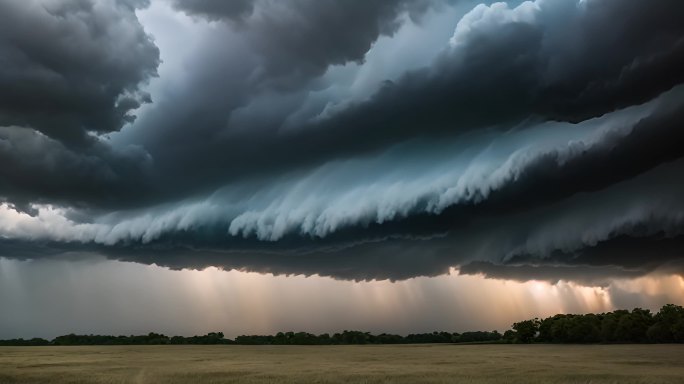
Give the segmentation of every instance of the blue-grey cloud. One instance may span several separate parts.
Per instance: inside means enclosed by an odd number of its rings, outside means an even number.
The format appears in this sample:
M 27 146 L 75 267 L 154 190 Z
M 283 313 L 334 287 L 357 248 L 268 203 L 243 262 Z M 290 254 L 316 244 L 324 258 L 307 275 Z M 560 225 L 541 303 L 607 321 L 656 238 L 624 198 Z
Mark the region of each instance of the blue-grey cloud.
M 179 268 L 199 268 L 210 265 L 263 272 L 317 274 L 347 279 L 402 278 L 443 273 L 453 266 L 464 265 L 463 273 L 504 274 L 576 279 L 584 271 L 639 275 L 675 264 L 682 258 L 679 238 L 684 234 L 681 184 L 676 176 L 682 172 L 682 84 L 684 7 L 679 1 L 570 1 L 539 0 L 512 5 L 501 3 L 476 5 L 453 23 L 454 33 L 442 41 L 443 49 L 422 68 L 410 68 L 360 92 L 346 92 L 360 74 L 378 39 L 396 39 L 403 27 L 419 28 L 440 7 L 453 7 L 445 2 L 372 2 L 350 6 L 335 2 L 244 2 L 225 7 L 202 2 L 164 2 L 179 19 L 196 29 L 200 44 L 190 49 L 185 68 L 159 101 L 141 110 L 141 117 L 113 140 L 95 134 L 118 130 L 140 103 L 117 104 L 129 95 L 140 102 L 144 84 L 156 71 L 160 54 L 138 20 L 136 10 L 146 2 L 56 2 L 50 17 L 37 8 L 13 6 L 32 18 L 46 17 L 89 42 L 107 41 L 88 53 L 99 58 L 90 78 L 80 77 L 81 58 L 35 46 L 33 50 L 64 64 L 60 76 L 69 86 L 78 87 L 81 80 L 104 92 L 80 95 L 109 106 L 104 109 L 79 101 L 72 110 L 54 102 L 54 111 L 30 100 L 49 100 L 51 92 L 14 83 L 32 97 L 12 106 L 0 121 L 0 156 L 9 166 L 0 171 L 1 256 L 22 258 L 76 252 Z M 0 69 L 0 77 L 17 81 L 15 56 L 9 69 Z M 127 33 L 109 37 L 109 25 L 125 24 Z M 68 135 L 87 137 L 88 145 L 75 145 Z M 648 248 L 661 250 L 661 258 L 642 256 Z M 116 49 L 134 44 L 139 49 L 123 54 Z M 633 241 L 635 252 L 615 252 Z M 103 118 L 90 127 L 90 113 Z M 360 27 L 347 29 L 353 19 Z

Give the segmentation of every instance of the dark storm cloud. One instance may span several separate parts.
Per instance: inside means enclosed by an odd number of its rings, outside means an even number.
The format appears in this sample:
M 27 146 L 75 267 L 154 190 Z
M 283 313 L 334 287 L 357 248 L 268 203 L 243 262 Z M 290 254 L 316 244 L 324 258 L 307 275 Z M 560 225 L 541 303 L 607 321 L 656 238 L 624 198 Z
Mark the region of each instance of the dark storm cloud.
M 680 127 L 684 118 L 684 104 L 680 100 L 684 93 L 675 92 L 672 99 L 662 105 L 645 118 L 635 123 L 627 135 L 611 131 L 596 144 L 588 148 L 579 146 L 569 155 L 556 151 L 545 153 L 531 162 L 517 174 L 516 178 L 485 198 L 480 205 L 480 212 L 487 211 L 494 213 L 503 212 L 509 209 L 523 210 L 541 203 L 555 201 L 571 196 L 576 193 L 597 191 L 624 180 L 630 179 L 661 164 L 674 161 L 684 156 L 684 148 L 680 145 L 684 140 L 684 133 Z
M 188 66 L 193 68 L 185 87 L 178 96 L 158 105 L 139 125 L 142 129 L 133 133 L 135 142 L 141 142 L 158 161 L 160 177 L 179 198 L 192 193 L 207 192 L 229 182 L 248 176 L 277 173 L 301 166 L 312 166 L 324 161 L 316 155 L 320 143 L 334 156 L 339 150 L 330 147 L 330 140 L 326 135 L 324 144 L 304 131 L 297 135 L 282 134 L 282 129 L 289 115 L 299 108 L 309 92 L 330 86 L 319 78 L 332 66 L 352 62 L 361 63 L 374 42 L 381 36 L 392 36 L 404 22 L 404 14 L 416 22 L 430 6 L 441 6 L 440 1 L 374 1 L 346 3 L 327 1 L 255 2 L 253 14 L 236 29 L 231 24 L 215 26 Z M 226 19 L 221 10 L 213 9 L 203 2 L 181 2 L 174 3 L 177 8 L 215 20 Z M 247 111 L 249 118 L 239 119 L 239 110 Z M 186 176 L 182 183 L 177 183 L 179 173 Z M 270 153 L 273 158 L 263 157 L 261 153 Z M 274 101 L 260 101 L 274 96 Z M 314 158 L 310 159 L 304 153 L 311 153 Z M 299 132 L 302 124 L 296 123 Z
M 395 82 L 388 82 L 368 101 L 357 104 L 310 127 L 306 138 L 323 152 L 340 151 L 364 150 L 385 145 L 389 142 L 436 132 L 450 134 L 491 125 L 504 125 L 533 116 L 555 120 L 580 121 L 631 105 L 643 103 L 683 82 L 684 74 L 679 68 L 684 67 L 684 26 L 679 22 L 684 16 L 684 3 L 673 1 L 651 3 L 635 0 L 621 1 L 590 1 L 579 7 L 575 2 L 539 1 L 532 20 L 516 21 L 525 14 L 524 7 L 514 9 L 479 6 L 487 16 L 464 18 L 461 22 L 463 32 L 457 27 L 454 47 L 446 52 L 429 68 L 412 72 Z M 498 18 L 515 17 L 515 21 L 491 22 Z M 615 14 L 621 15 L 620 21 L 611 22 Z
M 232 71 L 211 68 L 213 78 L 223 78 L 214 85 L 203 79 L 201 89 L 187 91 L 198 101 L 189 108 L 187 96 L 158 107 L 158 113 L 143 124 L 148 133 L 146 145 L 173 183 L 180 169 L 188 178 L 182 185 L 198 190 L 210 190 L 247 176 L 276 174 L 293 169 L 313 166 L 331 160 L 378 152 L 396 143 L 420 137 L 451 136 L 491 126 L 506 128 L 527 120 L 559 120 L 576 122 L 649 100 L 683 82 L 684 51 L 682 43 L 684 7 L 679 1 L 646 2 L 628 1 L 582 2 L 541 1 L 514 9 L 497 6 L 479 6 L 460 21 L 451 46 L 427 68 L 410 72 L 395 81 L 387 82 L 367 100 L 351 102 L 333 112 L 325 113 L 321 110 L 306 118 L 290 119 L 291 115 L 301 106 L 310 87 L 298 80 L 298 74 L 319 75 L 331 64 L 361 59 L 372 41 L 382 32 L 382 20 L 394 20 L 380 12 L 390 5 L 378 8 L 370 32 L 357 36 L 364 28 L 325 28 L 332 23 L 310 24 L 319 14 L 328 15 L 328 2 L 320 2 L 321 11 L 301 14 L 296 6 L 291 12 L 298 16 L 290 20 L 287 15 L 279 19 L 253 16 L 254 31 L 246 30 L 247 41 L 256 41 L 255 48 L 264 60 L 258 62 L 256 73 L 244 68 Z M 285 92 L 286 102 L 274 96 L 271 107 L 261 113 L 254 101 L 264 85 L 283 82 L 304 87 L 297 91 Z M 234 85 L 244 78 L 259 79 L 258 85 L 246 88 Z M 249 111 L 256 110 L 250 120 L 236 118 L 236 110 Z M 229 60 L 228 67 L 237 54 L 232 50 L 211 61 Z M 187 135 L 188 125 L 201 130 L 203 135 Z M 346 20 L 350 14 L 330 12 Z M 348 45 L 341 42 L 347 40 L 362 43 Z M 263 33 L 262 28 L 274 29 L 274 33 Z
M 255 129 L 226 125 L 231 109 L 221 102 L 206 102 L 212 99 L 220 100 L 228 87 L 221 81 L 215 89 L 202 84 L 205 95 L 198 98 L 182 94 L 177 102 L 190 103 L 190 108 L 164 103 L 158 109 L 161 119 L 152 120 L 154 127 L 144 127 L 153 134 L 144 144 L 158 164 L 158 170 L 167 190 L 176 190 L 180 194 L 201 190 L 210 190 L 248 175 L 276 173 L 300 166 L 319 164 L 331 158 L 350 157 L 357 153 L 383 149 L 393 143 L 436 132 L 451 134 L 490 125 L 507 125 L 534 115 L 575 120 L 604 113 L 615 108 L 647 100 L 680 82 L 681 71 L 665 70 L 679 66 L 681 23 L 676 22 L 684 10 L 680 2 L 663 1 L 654 4 L 632 1 L 587 2 L 580 6 L 572 3 L 541 1 L 535 18 L 526 21 L 484 22 L 477 24 L 430 68 L 410 73 L 394 83 L 389 83 L 367 101 L 356 104 L 327 118 L 306 123 L 297 129 L 281 131 L 282 119 Z M 293 66 L 320 68 L 312 73 L 319 73 L 331 64 L 362 59 L 369 46 L 380 34 L 395 31 L 398 12 L 417 6 L 399 2 L 362 3 L 359 10 L 336 3 L 316 2 L 317 12 L 298 3 L 279 19 L 269 16 L 268 10 L 279 5 L 268 3 L 254 28 L 274 28 L 278 33 L 258 33 L 257 36 L 281 37 L 277 46 L 262 50 L 268 65 L 282 65 L 283 72 L 291 73 Z M 368 28 L 326 28 L 336 23 L 325 20 L 326 14 L 344 21 L 353 18 L 345 11 L 368 15 Z M 155 51 L 128 7 L 119 6 L 118 12 L 133 18 L 142 51 Z M 129 76 L 127 86 L 135 87 L 151 67 L 125 68 L 139 76 Z M 97 113 L 90 103 L 102 98 L 88 96 L 88 102 L 73 104 L 86 114 Z M 88 1 L 62 7 L 67 21 L 76 5 L 94 12 Z M 340 36 L 330 37 L 332 49 L 316 42 L 316 36 L 339 32 Z M 65 124 L 47 124 L 48 135 L 61 137 Z M 56 105 L 57 114 L 81 119 L 80 114 Z M 624 22 L 607 22 L 608 15 L 625 14 Z M 491 14 L 523 11 L 487 7 Z M 112 125 L 98 124 L 94 131 L 114 130 Z M 50 92 L 31 91 L 40 98 L 50 98 Z M 42 119 L 41 114 L 27 113 L 26 119 Z M 569 27 L 579 33 L 560 33 L 559 29 Z M 284 61 L 279 55 L 301 52 Z M 635 79 L 653 79 L 646 87 Z M 112 67 L 99 71 L 111 78 Z M 204 133 L 192 136 L 188 127 Z M 300 38 L 290 41 L 287 32 Z M 111 47 L 104 45 L 101 50 L 110 53 Z M 34 112 L 30 103 L 21 107 Z M 156 55 L 146 62 L 156 64 Z M 463 18 L 462 25 L 473 22 Z M 633 39 L 621 39 L 624 34 Z
M 524 282 L 532 280 L 546 281 L 552 284 L 556 284 L 561 281 L 570 281 L 589 286 L 608 286 L 611 280 L 617 278 L 634 278 L 643 276 L 652 271 L 648 270 L 631 270 L 613 266 L 598 267 L 581 265 L 504 265 L 487 262 L 472 262 L 459 267 L 459 275 L 482 275 L 487 278 L 509 280 Z
M 0 239 L 0 256 L 23 258 L 65 253 L 97 253 L 116 259 L 181 268 L 219 267 L 282 274 L 316 274 L 346 279 L 398 279 L 444 273 L 461 264 L 461 272 L 524 280 L 531 278 L 601 283 L 601 276 L 632 277 L 682 262 L 682 181 L 684 148 L 682 88 L 672 89 L 684 81 L 684 6 L 681 1 L 536 1 L 513 9 L 501 4 L 479 5 L 460 20 L 450 44 L 428 67 L 408 72 L 392 81 L 375 79 L 381 86 L 367 98 L 334 98 L 300 114 L 312 93 L 335 86 L 330 67 L 352 62 L 361 65 L 378 37 L 395 35 L 405 15 L 415 18 L 429 7 L 426 2 L 388 1 L 347 3 L 326 1 L 208 3 L 174 0 L 175 9 L 212 21 L 206 42 L 197 47 L 178 91 L 150 108 L 127 134 L 126 147 L 94 139 L 87 148 L 68 145 L 88 132 L 117 131 L 144 98 L 139 86 L 155 74 L 159 54 L 138 22 L 134 9 L 146 2 L 122 1 L 110 6 L 84 1 L 60 2 L 47 12 L 40 7 L 0 5 L 13 15 L 0 40 L 0 59 L 10 64 L 0 69 L 0 111 L 0 158 L 8 166 L 0 170 L 0 195 L 19 209 L 37 215 L 25 228 L 46 227 L 39 237 L 12 227 L 0 229 L 11 234 Z M 478 173 L 453 199 L 441 198 L 451 186 L 438 185 L 414 199 L 401 178 L 383 180 L 385 174 L 402 173 L 405 180 L 419 177 L 428 167 L 412 169 L 401 157 L 427 158 L 433 150 L 420 143 L 465 140 L 467 135 L 493 135 L 504 139 L 546 123 L 544 133 L 554 129 L 553 121 L 609 126 L 594 143 L 569 140 L 549 150 L 528 150 L 542 145 L 543 133 L 515 143 L 526 157 L 502 164 L 496 171 L 504 176 L 494 181 Z M 55 203 L 85 217 L 67 228 L 29 203 Z M 395 166 L 360 167 L 391 151 L 397 157 Z M 34 35 L 24 36 L 20 18 L 45 21 Z M 75 39 L 90 50 L 70 51 L 66 41 Z M 647 103 L 642 116 L 627 107 Z M 346 191 L 365 190 L 368 195 L 350 194 L 334 199 Z M 453 157 L 473 149 L 464 144 Z M 504 156 L 483 150 L 483 156 Z
M 625 137 L 610 137 L 589 149 L 581 150 L 568 159 L 555 152 L 542 156 L 520 172 L 517 178 L 480 200 L 450 207 L 438 214 L 416 213 L 391 221 L 343 228 L 321 239 L 308 239 L 292 234 L 276 242 L 262 242 L 252 238 L 227 238 L 220 228 L 209 231 L 206 227 L 196 233 L 169 233 L 153 243 L 176 250 L 165 254 L 176 254 L 177 258 L 165 259 L 150 255 L 156 264 L 184 267 L 182 260 L 204 246 L 207 264 L 262 272 L 320 274 L 349 279 L 389 278 L 394 279 L 443 273 L 450 267 L 478 259 L 500 262 L 508 257 L 512 262 L 548 262 L 573 266 L 566 279 L 580 280 L 577 269 L 586 266 L 602 267 L 593 272 L 614 268 L 613 275 L 643 274 L 682 260 L 682 222 L 676 218 L 683 206 L 675 204 L 683 190 L 679 176 L 684 170 L 678 145 L 682 140 L 680 127 L 682 109 L 669 107 L 638 123 Z M 555 221 L 572 223 L 567 227 L 555 228 L 556 233 L 542 234 Z M 635 210 L 641 213 L 620 225 L 619 214 Z M 660 218 L 653 208 L 658 206 L 672 212 L 673 218 Z M 597 242 L 582 240 L 581 232 L 588 229 Z M 617 208 L 601 211 L 610 202 L 628 201 Z M 582 224 L 571 225 L 578 220 L 597 223 L 595 228 L 587 228 Z M 550 280 L 559 274 L 549 270 Z M 192 263 L 205 259 L 199 256 Z M 485 243 L 489 249 L 482 250 Z
M 36 259 L 67 256 L 76 258 L 103 255 L 110 259 L 162 266 L 174 269 L 201 269 L 212 266 L 228 270 L 236 270 L 283 275 L 317 275 L 355 281 L 381 279 L 399 280 L 422 276 L 434 276 L 448 273 L 451 267 L 459 267 L 459 274 L 480 274 L 490 278 L 520 281 L 541 280 L 551 282 L 570 281 L 585 285 L 605 285 L 613 278 L 635 278 L 655 272 L 684 275 L 684 237 L 647 236 L 643 237 L 622 236 L 583 247 L 571 253 L 556 252 L 551 258 L 521 257 L 506 263 L 487 261 L 468 261 L 469 256 L 462 253 L 477 250 L 477 241 L 497 241 L 480 230 L 463 235 L 428 238 L 389 238 L 336 246 L 316 246 L 311 244 L 302 247 L 259 243 L 252 241 L 235 241 L 228 245 L 216 242 L 202 246 L 183 244 L 182 235 L 159 240 L 147 245 L 120 245 L 108 246 L 75 243 L 5 240 L 0 241 L 0 256 L 16 259 Z M 468 237 L 476 237 L 467 245 Z
M 145 5 L 144 1 L 124 1 L 96 2 L 89 0 L 65 0 L 45 2 L 31 1 L 2 1 L 0 5 L 0 125 L 13 125 L 33 128 L 51 137 L 72 145 L 87 142 L 87 132 L 105 133 L 119 130 L 126 123 L 134 120 L 133 111 L 149 100 L 149 96 L 140 90 L 140 85 L 156 74 L 156 69 L 159 62 L 159 51 L 139 23 L 135 13 L 135 7 Z
M 211 20 L 241 20 L 252 15 L 241 31 L 256 52 L 264 58 L 257 77 L 280 86 L 297 84 L 306 79 L 323 74 L 329 66 L 354 61 L 360 63 L 380 35 L 393 35 L 401 25 L 400 16 L 407 11 L 413 19 L 417 19 L 430 5 L 431 0 L 379 0 L 344 2 L 328 0 L 260 1 L 255 0 L 223 2 L 199 0 L 173 0 L 174 7 L 192 15 L 199 15 Z
M 533 280 L 542 280 L 554 283 L 561 281 L 573 281 L 585 285 L 608 285 L 612 278 L 632 278 L 644 276 L 651 273 L 676 274 L 684 276 L 684 236 L 667 237 L 661 234 L 643 237 L 620 236 L 580 250 L 572 253 L 556 252 L 551 257 L 544 259 L 523 256 L 517 257 L 504 264 L 499 264 L 486 261 L 475 261 L 459 266 L 459 273 L 467 275 L 482 275 L 489 278 L 512 280 L 523 282 Z
M 290 235 L 276 242 L 227 236 L 224 228 L 209 224 L 192 229 L 166 233 L 148 242 L 126 241 L 109 244 L 76 241 L 66 242 L 2 240 L 0 256 L 16 258 L 38 258 L 61 254 L 94 253 L 118 260 L 160 265 L 176 269 L 215 266 L 263 273 L 319 275 L 351 280 L 402 279 L 418 276 L 432 276 L 448 272 L 450 267 L 461 265 L 461 273 L 480 273 L 490 277 L 520 280 L 575 281 L 583 284 L 602 285 L 608 278 L 641 276 L 654 271 L 681 273 L 684 253 L 681 213 L 684 209 L 680 197 L 684 190 L 681 180 L 669 181 L 681 174 L 684 164 L 679 160 L 598 192 L 576 195 L 563 201 L 520 211 L 506 211 L 470 216 L 433 216 L 433 220 L 452 224 L 450 231 L 417 237 L 422 229 L 414 222 L 396 235 L 386 235 L 407 222 L 399 221 L 386 225 L 376 224 L 363 229 L 353 228 L 319 239 Z M 627 212 L 636 212 L 626 217 L 620 217 Z
M 620 235 L 581 250 L 573 252 L 559 250 L 555 251 L 542 260 L 530 254 L 519 254 L 509 259 L 508 263 L 513 265 L 526 263 L 535 260 L 548 264 L 561 263 L 581 265 L 591 267 L 620 267 L 627 270 L 647 272 L 662 269 L 672 272 L 684 273 L 682 266 L 684 259 L 684 237 L 680 228 L 669 228 L 672 224 L 645 222 L 637 224 L 625 234 Z M 677 227 L 681 226 L 681 222 L 678 222 Z M 656 228 L 647 228 L 654 225 Z
M 189 107 L 167 106 L 175 111 L 161 110 L 162 120 L 144 131 L 155 133 L 147 147 L 162 150 L 147 158 L 141 149 L 135 149 L 143 163 L 137 170 L 130 156 L 113 156 L 114 149 L 107 148 L 107 144 L 87 137 L 86 132 L 104 133 L 116 130 L 133 119 L 132 113 L 147 96 L 138 90 L 140 85 L 156 73 L 160 53 L 140 25 L 134 12 L 135 8 L 149 5 L 144 1 L 119 1 L 109 6 L 92 1 L 61 1 L 43 7 L 38 3 L 7 6 L 4 15 L 10 19 L 13 12 L 43 26 L 30 34 L 22 33 L 28 23 L 7 23 L 4 27 L 8 33 L 0 46 L 7 54 L 0 79 L 5 79 L 6 102 L 1 109 L 0 124 L 28 126 L 68 145 L 88 141 L 88 148 L 79 153 L 66 151 L 41 162 L 60 145 L 52 142 L 43 153 L 37 144 L 46 145 L 50 141 L 35 135 L 30 148 L 25 146 L 26 140 L 13 144 L 17 134 L 3 138 L 12 151 L 3 155 L 21 165 L 23 157 L 40 156 L 25 165 L 7 169 L 1 195 L 18 206 L 27 206 L 26 201 L 85 205 L 96 208 L 137 207 L 149 202 L 154 194 L 158 200 L 186 197 L 190 185 L 203 186 L 207 168 L 216 171 L 215 165 L 196 164 L 194 150 L 206 153 L 205 161 L 226 151 L 226 142 L 206 139 L 222 118 L 215 113 L 226 109 L 226 102 L 234 107 L 251 98 L 255 87 L 242 84 L 245 80 L 240 71 L 233 80 L 217 81 L 230 66 L 211 72 L 212 79 L 202 80 L 201 96 L 193 97 L 191 92 L 180 95 L 185 105 L 191 100 Z M 415 17 L 428 6 L 423 2 L 397 2 L 362 3 L 347 7 L 335 2 L 297 3 L 286 12 L 278 3 L 264 4 L 264 10 L 244 34 L 259 58 L 257 66 L 265 79 L 297 77 L 297 82 L 322 73 L 329 65 L 361 60 L 379 34 L 393 34 L 399 25 L 399 13 L 408 12 Z M 209 3 L 185 2 L 176 6 L 206 12 L 220 12 L 239 4 L 205 6 Z M 144 168 L 156 158 L 158 178 L 165 181 L 159 189 L 140 181 L 143 173 L 149 179 L 156 178 Z M 225 168 L 215 180 L 214 186 L 227 182 L 231 172 Z M 179 167 L 174 158 L 180 161 L 187 179 L 178 181 Z M 355 19 L 355 28 L 341 28 L 342 21 Z M 206 134 L 187 135 L 189 125 Z M 174 150 L 182 142 L 181 151 L 190 158 L 179 157 Z M 271 41 L 274 35 L 288 42 L 274 45 Z M 237 56 L 237 61 L 244 60 L 250 70 L 249 55 Z M 227 99 L 211 92 L 226 93 L 226 89 L 233 90 Z M 250 145 L 241 138 L 236 145 L 243 148 Z M 168 134 L 168 126 L 179 128 L 176 134 Z M 205 88 L 204 82 L 216 84 L 216 88 Z M 192 116 L 178 115 L 179 110 Z
M 471 182 L 467 188 L 447 200 L 440 184 L 417 196 L 408 185 L 402 193 L 385 195 L 381 210 L 401 213 L 380 216 L 371 208 L 349 219 L 348 212 L 357 210 L 357 206 L 375 204 L 370 196 L 359 197 L 363 200 L 346 206 L 342 211 L 332 210 L 330 206 L 336 203 L 335 199 L 323 200 L 328 212 L 320 212 L 314 204 L 306 204 L 306 200 L 321 193 L 332 193 L 337 188 L 352 188 L 362 186 L 366 182 L 357 175 L 349 180 L 351 170 L 321 170 L 311 177 L 311 182 L 292 189 L 281 184 L 281 189 L 276 188 L 282 181 L 271 181 L 277 192 L 286 196 L 287 204 L 277 197 L 264 203 L 272 208 L 260 208 L 258 204 L 236 209 L 251 217 L 241 222 L 236 219 L 236 213 L 225 212 L 222 217 L 215 217 L 212 211 L 198 209 L 196 213 L 184 213 L 179 216 L 191 222 L 217 226 L 219 239 L 229 235 L 256 236 L 262 240 L 280 240 L 281 234 L 268 223 L 284 220 L 301 220 L 301 224 L 283 230 L 282 235 L 298 238 L 307 243 L 309 237 L 325 237 L 332 241 L 352 241 L 356 239 L 381 238 L 396 236 L 428 236 L 467 227 L 470 222 L 482 217 L 499 217 L 514 214 L 568 198 L 578 193 L 591 193 L 632 178 L 662 164 L 684 157 L 684 149 L 680 144 L 684 138 L 680 128 L 684 113 L 680 90 L 676 90 L 661 101 L 645 118 L 632 122 L 611 118 L 594 124 L 607 124 L 612 127 L 594 143 L 579 143 L 528 155 L 524 162 L 502 165 L 497 173 L 501 174 L 500 179 L 490 181 L 484 180 Z M 366 167 L 365 171 L 369 176 L 368 182 L 383 186 L 382 174 L 403 169 L 407 177 L 419 177 L 403 161 L 395 165 Z M 242 195 L 255 195 L 249 200 L 258 200 L 257 193 L 247 190 L 223 197 L 217 196 L 219 207 L 225 200 L 238 207 Z M 410 149 L 425 157 L 428 149 L 414 149 L 408 147 L 398 155 L 411 156 Z M 307 210 L 314 219 L 304 217 L 288 216 L 287 212 Z M 170 232 L 179 228 L 172 223 L 163 225 Z M 316 225 L 306 226 L 305 221 L 315 221 Z M 402 197 L 412 199 L 408 207 Z M 321 183 L 330 187 L 320 189 Z M 316 188 L 307 192 L 305 188 Z
M 30 203 L 56 203 L 74 207 L 103 209 L 119 207 L 121 199 L 144 199 L 147 190 L 154 190 L 154 186 L 150 183 L 151 159 L 141 148 L 134 147 L 115 149 L 102 142 L 94 142 L 86 148 L 82 148 L 78 151 L 69 148 L 59 142 L 31 129 L 16 127 L 0 127 L 0 161 L 3 165 L 0 169 L 0 189 L 2 196 L 20 210 L 31 212 Z
M 607 277 L 635 277 L 659 270 L 671 273 L 683 273 L 681 265 L 684 260 L 684 233 L 681 215 L 683 207 L 678 197 L 684 190 L 681 181 L 671 180 L 684 171 L 682 159 L 596 193 L 573 196 L 562 201 L 515 209 L 516 198 L 497 206 L 502 209 L 480 210 L 475 205 L 471 211 L 446 211 L 440 215 L 412 216 L 403 220 L 340 231 L 321 239 L 304 239 L 295 235 L 286 237 L 277 242 L 261 242 L 251 238 L 227 238 L 219 231 L 200 230 L 204 242 L 197 244 L 198 236 L 188 232 L 166 235 L 146 246 L 127 247 L 114 258 L 151 263 L 177 268 L 217 265 L 227 268 L 281 274 L 317 274 L 346 279 L 403 279 L 411 277 L 446 273 L 451 266 L 464 265 L 477 260 L 488 260 L 494 263 L 549 265 L 561 268 L 546 267 L 529 270 L 527 276 L 550 281 L 559 279 L 598 284 L 602 273 Z M 637 210 L 635 216 L 620 218 L 624 213 Z M 521 272 L 518 280 L 527 279 Z
M 433 276 L 448 273 L 453 260 L 444 259 L 444 252 L 448 247 L 414 239 L 388 239 L 336 245 L 317 244 L 306 244 L 296 241 L 287 245 L 257 242 L 247 239 L 238 239 L 228 242 L 217 233 L 202 235 L 210 238 L 202 244 L 197 244 L 197 238 L 192 234 L 179 234 L 166 237 L 145 245 L 135 244 L 119 244 L 108 246 L 75 242 L 6 239 L 0 238 L 0 257 L 22 260 L 29 260 L 59 257 L 87 258 L 96 255 L 115 260 L 162 266 L 177 270 L 184 269 L 203 269 L 208 267 L 282 275 L 317 275 L 355 281 L 382 279 L 400 280 L 420 276 Z
M 174 8 L 181 10 L 190 15 L 204 17 L 210 20 L 215 21 L 227 19 L 228 20 L 239 20 L 250 15 L 253 11 L 255 0 L 239 0 L 225 1 L 203 0 L 171 0 Z
M 263 69 L 267 77 L 282 81 L 283 77 L 306 78 L 323 74 L 329 66 L 354 61 L 360 63 L 380 35 L 393 35 L 401 24 L 399 17 L 403 12 L 410 12 L 415 19 L 429 7 L 429 0 L 375 0 L 359 2 L 342 2 L 331 0 L 300 0 L 289 3 L 271 2 L 255 18 L 254 27 L 258 31 L 250 36 L 256 50 L 268 58 Z
M 547 102 L 545 106 L 548 116 L 574 121 L 601 114 L 613 109 L 644 102 L 661 92 L 684 81 L 684 75 L 679 69 L 684 62 L 684 28 L 679 21 L 684 14 L 684 4 L 675 0 L 666 0 L 647 4 L 637 0 L 611 0 L 607 1 L 588 1 L 583 4 L 581 17 L 568 23 L 577 34 L 566 34 L 560 39 L 547 41 L 546 44 L 566 44 L 570 47 L 548 57 L 548 74 L 552 81 L 544 95 Z

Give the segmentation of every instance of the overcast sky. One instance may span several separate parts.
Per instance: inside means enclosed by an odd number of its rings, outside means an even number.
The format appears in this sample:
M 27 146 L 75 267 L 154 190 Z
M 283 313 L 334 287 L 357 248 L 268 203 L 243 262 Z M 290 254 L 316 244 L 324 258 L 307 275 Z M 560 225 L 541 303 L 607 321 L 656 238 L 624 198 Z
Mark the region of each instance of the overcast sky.
M 0 337 L 54 335 L 61 332 L 131 333 L 155 330 L 184 334 L 221 330 L 230 335 L 291 329 L 324 331 L 353 328 L 407 333 L 435 328 L 462 330 L 478 326 L 502 329 L 511 321 L 563 311 L 600 311 L 622 306 L 658 307 L 668 302 L 684 303 L 684 129 L 684 2 L 677 0 L 550 0 L 491 2 L 467 0 L 231 0 L 0 0 L 0 308 Z M 514 312 L 504 304 L 517 297 Z M 172 308 L 193 308 L 182 316 Z

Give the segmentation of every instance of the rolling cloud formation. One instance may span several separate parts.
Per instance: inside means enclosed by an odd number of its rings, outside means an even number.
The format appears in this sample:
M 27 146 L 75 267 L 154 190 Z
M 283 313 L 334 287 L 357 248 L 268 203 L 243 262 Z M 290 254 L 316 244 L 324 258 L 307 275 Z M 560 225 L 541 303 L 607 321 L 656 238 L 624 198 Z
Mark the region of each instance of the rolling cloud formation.
M 398 279 L 442 274 L 457 266 L 459 273 L 520 280 L 572 281 L 601 285 L 613 277 L 634 277 L 656 272 L 684 274 L 684 57 L 684 3 L 677 0 L 549 0 L 496 2 L 417 0 L 346 2 L 335 1 L 67 0 L 33 0 L 0 4 L 0 182 L 0 256 L 23 259 L 71 254 L 92 255 L 178 268 L 218 267 L 281 274 L 313 274 L 351 280 Z

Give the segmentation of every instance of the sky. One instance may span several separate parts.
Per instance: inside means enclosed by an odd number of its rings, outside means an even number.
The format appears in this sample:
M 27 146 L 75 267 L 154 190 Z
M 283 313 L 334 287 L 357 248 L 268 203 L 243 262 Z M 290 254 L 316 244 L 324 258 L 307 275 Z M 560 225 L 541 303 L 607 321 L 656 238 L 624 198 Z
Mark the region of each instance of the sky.
M 295 330 L 323 333 L 351 329 L 398 333 L 505 329 L 524 318 L 640 307 L 656 310 L 666 303 L 684 304 L 684 70 L 684 2 L 677 0 L 550 0 L 487 2 L 472 0 L 231 0 L 0 0 L 0 309 L 0 338 L 56 336 L 67 333 L 125 334 L 155 332 L 184 335 L 223 331 L 227 336 Z

